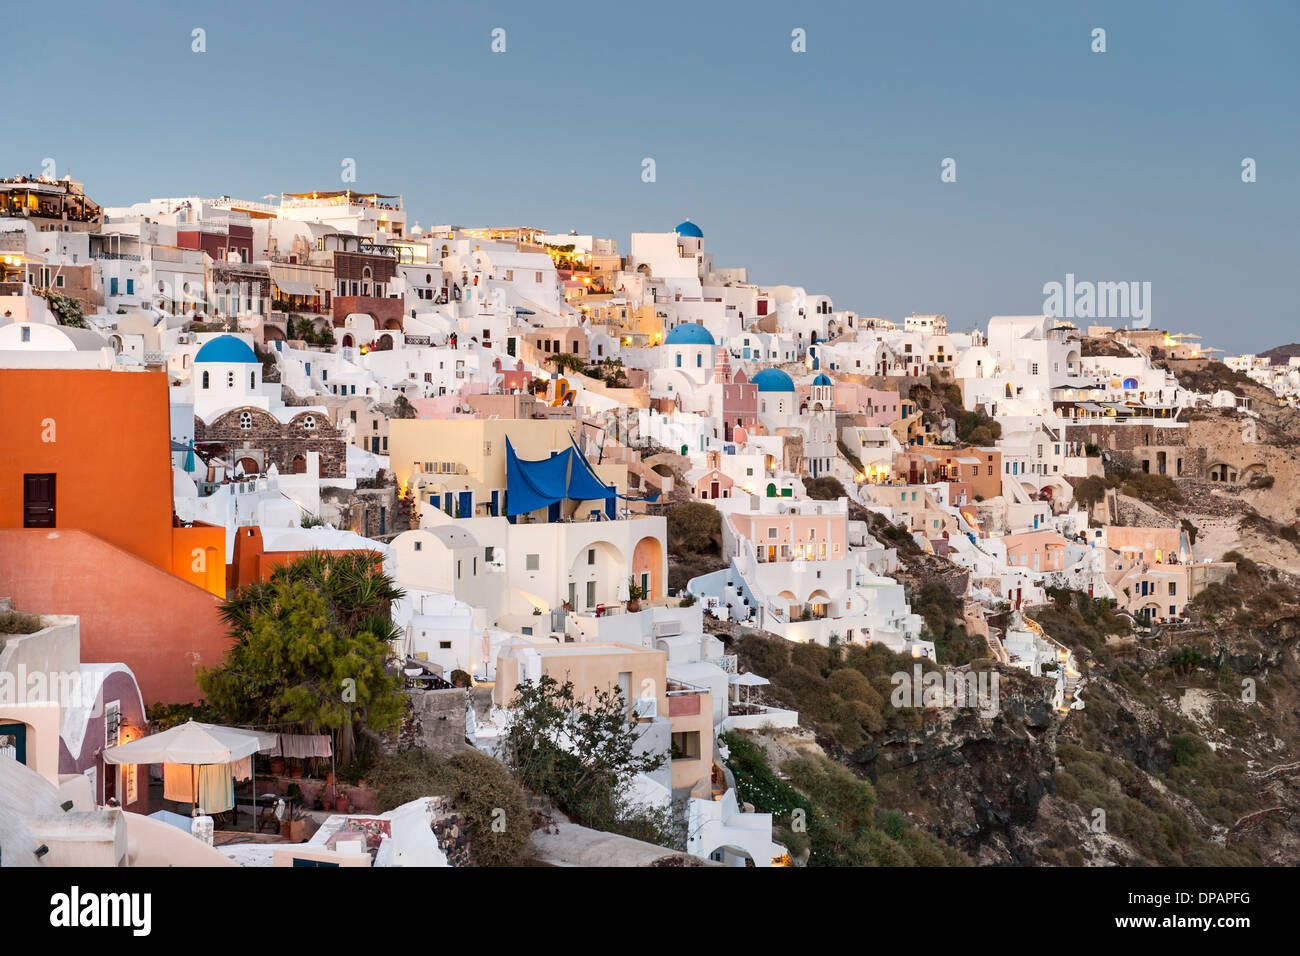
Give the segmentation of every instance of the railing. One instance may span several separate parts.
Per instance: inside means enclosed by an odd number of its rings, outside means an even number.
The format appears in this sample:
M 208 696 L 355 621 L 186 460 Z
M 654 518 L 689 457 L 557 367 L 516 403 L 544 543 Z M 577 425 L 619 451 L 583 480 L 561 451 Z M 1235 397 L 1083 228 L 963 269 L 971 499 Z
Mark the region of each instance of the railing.
M 738 673 L 738 660 L 737 655 L 724 655 L 717 658 L 709 659 L 709 663 L 715 664 L 728 674 L 734 674 Z

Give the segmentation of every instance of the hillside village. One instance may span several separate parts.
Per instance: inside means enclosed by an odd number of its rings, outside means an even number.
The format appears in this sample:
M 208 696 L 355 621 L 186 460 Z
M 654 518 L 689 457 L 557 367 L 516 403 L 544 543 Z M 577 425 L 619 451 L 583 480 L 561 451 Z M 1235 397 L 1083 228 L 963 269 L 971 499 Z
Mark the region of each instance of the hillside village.
M 1123 328 L 1044 315 L 999 315 L 963 331 L 938 314 L 862 315 L 802 286 L 757 284 L 691 221 L 622 239 L 518 226 L 417 225 L 397 192 L 287 191 L 275 201 L 185 195 L 105 208 L 70 177 L 0 180 L 0 838 L 4 865 L 376 866 L 520 864 L 749 866 L 1298 863 L 1295 651 L 1300 579 L 1300 357 L 1228 356 L 1175 329 Z

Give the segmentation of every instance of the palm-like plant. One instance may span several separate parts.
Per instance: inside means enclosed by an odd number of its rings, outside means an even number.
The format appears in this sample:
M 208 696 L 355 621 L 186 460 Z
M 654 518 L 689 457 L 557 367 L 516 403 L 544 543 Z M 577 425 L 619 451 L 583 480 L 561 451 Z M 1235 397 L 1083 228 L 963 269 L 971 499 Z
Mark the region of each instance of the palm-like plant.
M 314 551 L 274 569 L 267 580 L 251 584 L 223 603 L 220 610 L 235 642 L 222 665 L 202 675 L 201 681 L 210 703 L 225 719 L 266 724 L 299 724 L 311 731 L 327 728 L 339 730 L 339 757 L 344 764 L 350 761 L 356 725 L 392 730 L 401 712 L 400 684 L 390 671 L 394 644 L 402 636 L 390 617 L 391 602 L 406 595 L 383 571 L 378 553 L 368 551 L 336 553 Z

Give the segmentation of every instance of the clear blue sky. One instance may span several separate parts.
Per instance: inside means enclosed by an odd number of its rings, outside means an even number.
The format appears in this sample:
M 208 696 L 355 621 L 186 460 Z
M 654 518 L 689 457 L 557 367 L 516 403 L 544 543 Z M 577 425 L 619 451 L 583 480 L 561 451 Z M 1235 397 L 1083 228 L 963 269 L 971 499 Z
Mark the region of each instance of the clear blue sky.
M 819 3 L 813 2 L 399 3 L 312 3 L 20 4 L 6 13 L 6 130 L 0 141 L 0 172 L 38 172 L 44 156 L 86 183 L 92 198 L 109 205 L 180 194 L 244 196 L 339 187 L 342 159 L 357 160 L 357 187 L 405 194 L 409 217 L 423 224 L 525 224 L 615 237 L 625 252 L 631 231 L 665 231 L 687 216 L 699 223 L 719 266 L 748 265 L 753 282 L 800 284 L 862 314 L 896 318 L 914 312 L 946 312 L 952 328 L 967 329 L 993 314 L 1039 313 L 1046 281 L 1151 281 L 1154 326 L 1194 332 L 1232 352 L 1300 340 L 1296 284 L 1300 250 L 1300 3 L 1115 2 Z M 1107 29 L 1107 53 L 1090 52 L 1092 28 Z M 1243 156 L 1258 161 L 1258 182 L 1241 182 Z M 944 157 L 957 160 L 957 183 L 939 182 Z M 791 53 L 791 29 L 807 30 L 807 53 Z M 206 29 L 207 53 L 191 53 L 191 30 Z M 642 157 L 656 159 L 657 182 L 641 182 Z M 494 27 L 506 29 L 507 53 L 489 50 Z

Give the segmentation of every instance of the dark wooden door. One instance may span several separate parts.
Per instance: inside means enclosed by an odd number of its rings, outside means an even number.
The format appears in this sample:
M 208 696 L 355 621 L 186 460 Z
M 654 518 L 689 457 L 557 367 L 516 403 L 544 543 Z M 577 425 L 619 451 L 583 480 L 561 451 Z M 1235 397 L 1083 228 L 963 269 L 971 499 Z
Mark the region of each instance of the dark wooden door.
M 56 527 L 55 494 L 55 474 L 24 474 L 24 528 L 52 528 Z

